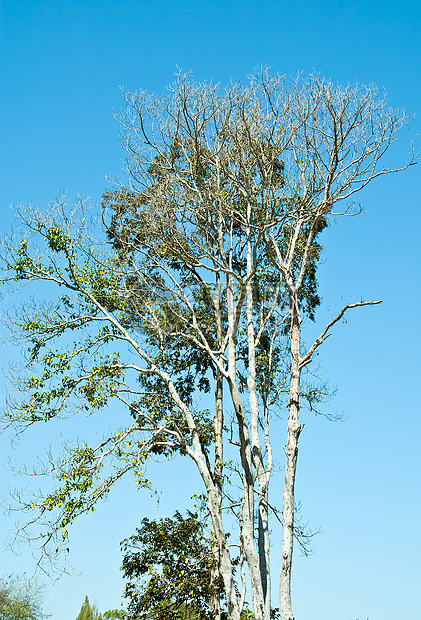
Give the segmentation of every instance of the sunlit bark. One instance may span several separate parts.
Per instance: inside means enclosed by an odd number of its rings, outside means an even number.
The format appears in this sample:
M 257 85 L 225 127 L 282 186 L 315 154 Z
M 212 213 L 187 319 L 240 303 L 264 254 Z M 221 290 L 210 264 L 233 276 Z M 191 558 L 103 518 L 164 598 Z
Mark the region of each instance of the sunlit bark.
M 318 238 L 333 216 L 358 213 L 357 193 L 375 178 L 394 170 L 381 166 L 382 158 L 406 117 L 389 109 L 373 87 L 335 85 L 316 76 L 292 81 L 262 71 L 251 77 L 250 86 L 231 85 L 222 91 L 214 84 L 197 85 L 181 74 L 165 100 L 144 93 L 126 94 L 128 108 L 121 118 L 130 184 L 104 195 L 102 203 L 105 235 L 94 241 L 99 225 L 94 221 L 91 231 L 83 204 L 79 221 L 70 218 L 68 205 L 61 203 L 49 214 L 21 211 L 24 235 L 3 243 L 4 282 L 47 283 L 58 287 L 57 304 L 25 306 L 14 320 L 22 342 L 29 347 L 27 373 L 20 384 L 22 400 L 8 408 L 5 423 L 25 426 L 75 412 L 97 412 L 113 401 L 124 405 L 131 417 L 130 424 L 110 435 L 93 448 L 80 444 L 48 471 L 57 477 L 57 488 L 46 496 L 23 502 L 23 508 L 37 512 L 31 524 L 40 524 L 45 552 L 53 544 L 67 548 L 67 528 L 78 515 L 89 512 L 122 476 L 131 471 L 140 486 L 150 487 L 146 474 L 148 458 L 189 457 L 202 478 L 211 525 L 212 584 L 223 582 L 229 620 L 239 620 L 246 597 L 250 596 L 256 620 L 271 620 L 270 509 L 280 518 L 277 502 L 283 501 L 283 535 L 279 593 L 282 620 L 294 620 L 291 601 L 293 542 L 297 536 L 295 490 L 304 373 L 315 352 L 347 309 L 381 302 L 358 302 L 344 306 L 307 350 L 302 345 L 303 318 L 314 319 L 319 302 L 316 274 L 321 250 Z M 268 497 L 274 457 L 279 461 L 285 447 L 272 444 L 272 428 L 278 411 L 287 413 L 284 490 Z M 213 619 L 221 619 L 221 600 L 217 592 L 209 603 Z M 201 408 L 202 393 L 213 392 L 213 412 Z M 43 250 L 30 246 L 31 234 Z

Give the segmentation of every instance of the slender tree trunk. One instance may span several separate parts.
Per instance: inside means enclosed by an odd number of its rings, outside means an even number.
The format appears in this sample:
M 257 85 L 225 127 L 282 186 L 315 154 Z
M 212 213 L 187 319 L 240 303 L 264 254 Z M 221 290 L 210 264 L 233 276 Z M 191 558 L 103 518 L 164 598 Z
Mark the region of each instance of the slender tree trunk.
M 257 540 L 258 544 L 258 556 L 261 592 L 256 593 L 256 604 L 260 605 L 260 609 L 254 608 L 256 618 L 262 617 L 262 620 L 270 620 L 271 596 L 269 562 L 268 516 L 267 511 L 268 470 L 266 469 L 262 452 L 259 433 L 259 424 L 260 414 L 257 396 L 256 379 L 256 338 L 253 313 L 254 306 L 253 299 L 253 277 L 256 267 L 256 260 L 251 241 L 251 230 L 249 226 L 246 231 L 247 235 L 247 267 L 246 306 L 248 343 L 248 375 L 247 382 L 249 393 L 250 417 L 250 438 L 252 445 L 253 463 L 257 476 L 259 501 L 258 508 Z M 253 207 L 248 203 L 248 220 L 250 221 Z
M 280 580 L 280 607 L 282 620 L 294 620 L 291 604 L 291 576 L 293 545 L 294 516 L 295 508 L 295 480 L 299 437 L 302 427 L 299 421 L 300 399 L 300 321 L 297 306 L 297 298 L 292 299 L 291 353 L 291 379 L 288 424 L 288 436 L 286 448 L 286 462 L 283 504 L 283 529 L 282 558 Z
M 219 591 L 220 573 L 219 567 L 220 563 L 220 552 L 219 545 L 216 539 L 214 528 L 212 526 L 211 531 L 211 551 L 214 562 L 211 569 L 210 580 L 211 589 L 210 602 L 209 601 L 211 620 L 221 620 L 221 611 Z
M 240 614 L 237 595 L 235 588 L 235 584 L 232 572 L 232 563 L 229 551 L 226 542 L 226 537 L 222 522 L 220 515 L 219 502 L 213 486 L 212 491 L 208 488 L 208 505 L 212 520 L 213 531 L 217 541 L 220 554 L 219 563 L 220 574 L 224 582 L 224 586 L 227 599 L 228 613 L 229 620 L 240 620 Z
M 243 407 L 241 401 L 240 394 L 235 383 L 231 378 L 230 385 L 233 405 L 236 413 L 239 430 L 240 452 L 242 466 L 244 497 L 243 545 L 249 573 L 250 585 L 250 591 L 254 613 L 256 620 L 265 620 L 264 615 L 264 601 L 262 584 L 259 563 L 259 559 L 255 543 L 254 510 L 255 505 L 254 498 L 254 487 L 253 462 L 250 438 Z
M 214 426 L 215 448 L 214 475 L 214 481 L 215 487 L 219 496 L 219 510 L 221 513 L 222 501 L 222 478 L 223 444 L 222 436 L 223 426 L 223 378 L 219 370 L 216 370 L 215 379 L 215 409 Z M 212 525 L 211 532 L 211 548 L 214 560 L 214 563 L 211 570 L 211 589 L 210 608 L 212 620 L 221 620 L 221 611 L 219 591 L 220 573 L 219 567 L 220 565 L 220 548 Z

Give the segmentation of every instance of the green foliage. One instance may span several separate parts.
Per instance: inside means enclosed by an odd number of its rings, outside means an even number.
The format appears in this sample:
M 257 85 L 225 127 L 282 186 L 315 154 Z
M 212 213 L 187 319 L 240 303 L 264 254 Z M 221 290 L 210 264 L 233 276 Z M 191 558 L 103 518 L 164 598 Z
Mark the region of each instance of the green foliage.
M 202 620 L 209 617 L 209 602 L 212 595 L 222 595 L 222 581 L 217 587 L 211 585 L 212 556 L 210 542 L 205 533 L 205 526 L 199 519 L 197 513 L 188 512 L 185 518 L 177 511 L 174 517 L 151 521 L 145 517 L 136 533 L 122 543 L 122 547 L 124 555 L 122 568 L 126 582 L 124 596 L 129 600 L 128 617 L 153 618 L 157 620 L 180 620 L 186 618 L 194 618 Z
M 98 609 L 95 605 L 91 605 L 89 601 L 88 596 L 86 596 L 84 602 L 78 615 L 76 620 L 102 620 L 102 616 Z
M 42 620 L 48 617 L 43 611 L 40 593 L 40 588 L 23 579 L 10 577 L 0 579 L 0 620 Z
M 116 609 L 112 610 L 109 610 L 103 613 L 102 615 L 105 620 L 123 620 L 125 619 L 127 615 L 125 610 L 121 609 Z

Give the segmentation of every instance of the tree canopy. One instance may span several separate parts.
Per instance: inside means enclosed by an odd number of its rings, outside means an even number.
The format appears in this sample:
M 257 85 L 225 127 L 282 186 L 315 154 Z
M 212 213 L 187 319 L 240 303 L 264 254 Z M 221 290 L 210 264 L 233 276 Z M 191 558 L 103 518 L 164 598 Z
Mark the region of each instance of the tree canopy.
M 188 512 L 185 518 L 177 511 L 173 518 L 150 520 L 145 517 L 136 532 L 121 544 L 124 553 L 122 569 L 126 582 L 124 595 L 130 603 L 128 609 L 130 616 L 139 617 L 151 615 L 158 620 L 178 620 L 187 616 L 201 620 L 209 618 L 212 596 L 223 594 L 223 583 L 212 584 L 212 564 L 215 560 L 211 552 L 211 540 L 206 537 L 205 524 L 196 513 Z
M 99 213 L 81 201 L 73 207 L 61 198 L 45 213 L 26 208 L 20 209 L 21 227 L 3 245 L 4 283 L 33 286 L 37 299 L 27 298 L 11 320 L 16 340 L 26 347 L 26 364 L 18 384 L 22 398 L 9 401 L 4 422 L 21 428 L 71 414 L 82 415 L 120 404 L 128 414 L 116 413 L 116 428 L 95 445 L 75 443 L 60 460 L 49 467 L 58 485 L 44 497 L 21 500 L 34 515 L 30 525 L 39 525 L 43 550 L 53 556 L 68 545 L 68 528 L 77 516 L 91 510 L 122 476 L 131 471 L 138 485 L 148 489 L 147 467 L 149 459 L 185 455 L 199 471 L 211 521 L 212 585 L 222 582 L 229 619 L 239 620 L 248 589 L 256 619 L 268 620 L 271 614 L 270 515 L 275 515 L 283 524 L 282 559 L 279 590 L 282 620 L 293 620 L 290 592 L 293 543 L 304 535 L 296 523 L 295 480 L 299 437 L 303 428 L 299 410 L 306 404 L 317 411 L 324 395 L 323 385 L 312 382 L 308 370 L 316 351 L 348 309 L 380 302 L 358 301 L 345 305 L 308 348 L 302 344 L 302 329 L 318 308 L 317 268 L 321 253 L 320 235 L 334 217 L 359 213 L 358 192 L 374 179 L 392 171 L 382 160 L 406 116 L 389 108 L 373 86 L 332 84 L 316 75 L 291 81 L 263 70 L 251 76 L 249 85 L 232 84 L 224 89 L 212 83 L 199 84 L 180 74 L 167 97 L 161 99 L 142 92 L 127 95 L 127 111 L 121 116 L 127 160 L 128 181 L 104 195 Z M 274 460 L 286 454 L 283 498 L 268 495 Z M 285 415 L 285 447 L 273 444 L 273 430 Z M 221 618 L 221 601 L 214 599 L 211 617 Z M 227 536 L 234 520 L 236 535 L 228 544 Z M 47 300 L 41 303 L 37 296 L 45 290 Z M 239 584 L 233 573 L 238 562 Z
M 11 576 L 12 577 L 4 577 L 0 579 L 0 616 L 1 620 L 44 620 L 49 616 L 44 612 L 41 597 L 41 588 L 35 584 L 23 579 Z

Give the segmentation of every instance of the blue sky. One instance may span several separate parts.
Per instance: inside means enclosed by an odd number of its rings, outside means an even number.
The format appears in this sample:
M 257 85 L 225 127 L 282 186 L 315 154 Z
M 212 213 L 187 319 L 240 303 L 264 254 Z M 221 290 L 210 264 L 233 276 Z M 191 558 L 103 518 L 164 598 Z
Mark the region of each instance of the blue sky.
M 31 202 L 42 209 L 59 192 L 89 196 L 96 202 L 109 186 L 105 175 L 119 175 L 123 166 L 118 125 L 112 114 L 123 106 L 120 87 L 164 93 L 177 67 L 192 71 L 196 79 L 241 80 L 257 66 L 267 64 L 274 70 L 291 75 L 316 71 L 335 81 L 373 83 L 388 92 L 389 103 L 414 115 L 390 153 L 391 164 L 405 160 L 410 138 L 419 141 L 421 110 L 421 9 L 418 2 L 325 0 L 271 1 L 189 1 L 2 0 L 0 30 L 1 60 L 0 227 L 5 234 L 12 224 L 11 204 Z M 324 531 L 315 541 L 315 553 L 309 560 L 296 556 L 293 592 L 297 620 L 419 619 L 420 541 L 418 532 L 421 514 L 420 481 L 419 351 L 420 195 L 420 165 L 402 174 L 376 180 L 363 196 L 366 215 L 340 222 L 323 234 L 324 260 L 319 276 L 323 306 L 307 338 L 321 329 L 330 312 L 351 300 L 384 299 L 383 306 L 354 311 L 346 324 L 340 324 L 320 352 L 319 360 L 332 386 L 339 388 L 329 407 L 346 414 L 347 422 L 333 423 L 306 414 L 296 488 L 307 521 Z M 45 591 L 45 601 L 55 620 L 75 620 L 86 594 L 103 610 L 119 607 L 121 590 L 119 541 L 132 533 L 145 513 L 152 517 L 180 509 L 195 489 L 195 479 L 183 464 L 156 469 L 156 484 L 164 489 L 159 503 L 125 481 L 103 506 L 74 526 L 71 558 L 80 574 L 63 578 Z M 66 429 L 39 429 L 11 450 L 7 437 L 0 438 L 1 494 L 23 481 L 13 479 L 3 465 L 8 457 L 33 459 L 41 447 Z M 30 551 L 21 547 L 19 556 L 0 548 L 0 574 L 32 572 L 34 564 Z M 0 514 L 0 539 L 5 539 L 16 518 Z M 5 346 L 1 351 L 3 364 L 18 354 Z M 94 433 L 101 420 L 90 419 L 85 432 Z

